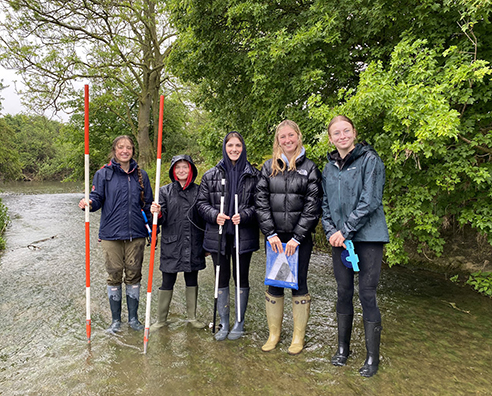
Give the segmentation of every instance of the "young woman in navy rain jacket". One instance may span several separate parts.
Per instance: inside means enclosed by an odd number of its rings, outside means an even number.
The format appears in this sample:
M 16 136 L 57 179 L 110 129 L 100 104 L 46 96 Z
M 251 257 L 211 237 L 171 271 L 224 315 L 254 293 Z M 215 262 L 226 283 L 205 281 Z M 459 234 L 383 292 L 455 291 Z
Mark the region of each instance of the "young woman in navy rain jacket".
M 322 224 L 327 238 L 332 247 L 333 266 L 337 284 L 337 292 L 338 350 L 331 360 L 333 365 L 344 366 L 349 355 L 353 316 L 354 271 L 343 264 L 341 255 L 345 247 L 345 240 L 352 240 L 359 259 L 359 296 L 363 311 L 363 317 L 367 355 L 364 365 L 359 371 L 362 376 L 371 377 L 378 371 L 381 324 L 381 316 L 376 299 L 376 289 L 379 281 L 384 244 L 389 241 L 382 200 L 385 177 L 384 164 L 374 149 L 366 143 L 355 143 L 357 133 L 351 120 L 344 116 L 338 116 L 332 119 L 328 127 L 330 142 L 335 146 L 336 150 L 328 154 L 328 162 L 324 168 L 322 183 L 324 191 Z
M 311 297 L 308 292 L 307 279 L 309 263 L 313 246 L 312 233 L 319 221 L 321 192 L 320 181 L 321 175 L 315 163 L 307 158 L 302 143 L 302 135 L 297 124 L 290 120 L 285 120 L 277 126 L 274 139 L 272 159 L 267 160 L 263 166 L 257 188 L 256 199 L 257 215 L 261 230 L 270 243 L 274 252 L 283 252 L 282 242 L 286 244 L 285 253 L 290 257 L 298 247 L 298 290 L 292 289 L 294 328 L 292 341 L 287 353 L 294 355 L 303 351 L 305 332 L 310 312 Z M 284 288 L 269 286 L 266 295 L 266 311 L 270 337 L 261 349 L 266 352 L 273 350 L 279 342 L 284 310 Z
M 188 321 L 194 328 L 204 328 L 206 325 L 196 320 L 196 314 L 198 290 L 198 271 L 205 268 L 205 253 L 203 249 L 204 223 L 198 214 L 195 204 L 199 186 L 194 182 L 198 174 L 196 166 L 189 155 L 179 155 L 172 158 L 169 172 L 169 176 L 172 182 L 160 188 L 159 195 L 159 204 L 153 201 L 150 212 L 159 214 L 159 224 L 161 228 L 161 245 L 160 268 L 162 275 L 162 284 L 159 290 L 158 309 L 158 320 L 150 329 L 154 330 L 163 327 L 167 322 L 169 307 L 172 299 L 174 286 L 179 272 L 183 272 L 186 286 L 185 292 Z
M 220 268 L 218 301 L 217 305 L 220 318 L 219 330 L 215 335 L 215 339 L 220 341 L 226 338 L 233 340 L 240 338 L 244 333 L 244 319 L 249 297 L 249 269 L 252 253 L 259 249 L 259 233 L 254 204 L 254 195 L 259 173 L 247 160 L 246 148 L 243 137 L 237 132 L 230 132 L 223 140 L 223 157 L 216 166 L 205 173 L 202 179 L 197 201 L 197 206 L 199 213 L 206 222 L 204 245 L 205 251 L 211 252 L 215 267 L 220 256 Z M 230 296 L 229 285 L 231 273 L 230 262 L 232 257 L 234 282 L 237 282 L 236 270 L 235 239 L 235 225 L 239 225 L 240 244 L 239 249 L 240 291 L 240 306 L 236 305 L 236 313 L 239 308 L 240 320 L 236 319 L 232 329 L 229 333 Z M 224 177 L 226 181 L 224 213 L 220 213 L 221 181 Z M 223 225 L 223 235 L 219 252 L 218 239 L 219 225 Z M 235 214 L 234 194 L 238 195 L 238 214 Z M 238 299 L 236 294 L 236 304 Z
M 104 254 L 106 269 L 108 273 L 107 284 L 108 295 L 112 316 L 112 323 L 108 330 L 114 332 L 120 331 L 121 323 L 122 283 L 126 283 L 126 297 L 128 312 L 128 324 L 135 330 L 143 330 L 144 326 L 138 321 L 138 311 L 142 263 L 146 239 L 149 235 L 142 213 L 142 209 L 146 212 L 147 219 L 151 219 L 150 206 L 153 199 L 152 191 L 147 173 L 139 168 L 137 162 L 133 159 L 134 151 L 134 142 L 129 136 L 120 136 L 113 141 L 111 161 L 97 172 L 94 176 L 92 188 L 89 198 L 90 212 L 101 209 L 99 236 Z M 86 203 L 84 198 L 79 203 L 80 208 L 85 209 Z

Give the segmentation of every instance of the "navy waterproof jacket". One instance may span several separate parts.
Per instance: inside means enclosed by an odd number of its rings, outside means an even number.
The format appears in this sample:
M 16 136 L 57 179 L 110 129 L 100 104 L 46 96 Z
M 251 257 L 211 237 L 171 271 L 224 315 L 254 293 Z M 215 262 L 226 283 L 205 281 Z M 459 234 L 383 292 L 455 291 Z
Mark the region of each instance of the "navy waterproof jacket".
M 290 233 L 299 243 L 303 242 L 310 233 L 314 232 L 320 216 L 320 203 L 322 192 L 320 185 L 320 173 L 315 163 L 303 154 L 296 159 L 296 171 L 283 171 L 272 177 L 272 159 L 267 160 L 262 168 L 260 179 L 257 186 L 256 199 L 256 209 L 261 231 L 267 237 L 277 233 Z
M 129 172 L 124 171 L 119 164 L 113 159 L 110 163 L 98 170 L 94 176 L 92 190 L 89 197 L 92 202 L 91 211 L 96 211 L 101 208 L 101 214 L 99 234 L 99 240 L 130 240 L 149 236 L 141 210 L 143 208 L 147 216 L 148 221 L 152 221 L 150 206 L 153 200 L 153 193 L 147 173 L 141 169 L 144 188 L 144 204 L 141 200 L 141 187 L 138 174 L 136 161 L 131 160 Z
M 239 252 L 241 254 L 258 250 L 259 248 L 259 232 L 255 209 L 254 198 L 255 190 L 258 179 L 259 171 L 247 161 L 239 181 L 237 193 L 239 203 L 238 208 L 241 219 L 239 226 L 240 243 Z M 221 180 L 225 175 L 225 170 L 222 159 L 218 165 L 206 172 L 202 178 L 199 192 L 197 200 L 197 207 L 200 215 L 206 222 L 206 227 L 204 243 L 204 250 L 215 253 L 218 251 L 218 232 L 219 228 L 216 222 L 217 217 L 220 211 L 221 184 Z M 225 192 L 225 206 L 224 213 L 228 213 L 228 207 L 229 197 L 227 180 L 226 179 Z M 221 253 L 225 255 L 226 243 L 226 238 L 223 237 L 221 243 Z
M 322 182 L 324 193 L 322 206 L 323 212 L 322 223 L 327 239 L 340 229 L 344 238 L 358 242 L 376 242 L 389 243 L 388 230 L 384 213 L 382 200 L 385 181 L 385 170 L 383 162 L 374 149 L 366 143 L 358 143 L 341 169 L 337 163 L 336 158 L 337 151 L 328 154 L 328 162 L 325 166 L 322 177 Z
M 159 190 L 159 203 L 161 207 L 161 216 L 158 221 L 161 226 L 161 245 L 160 270 L 167 273 L 188 272 L 200 270 L 205 268 L 205 252 L 203 248 L 204 229 L 205 223 L 198 214 L 195 204 L 199 188 L 194 182 L 197 176 L 197 169 L 190 156 L 186 155 L 173 156 L 168 174 L 173 182 L 164 186 Z M 193 176 L 190 184 L 184 191 L 179 182 L 174 179 L 173 166 L 180 160 L 185 160 L 191 165 Z

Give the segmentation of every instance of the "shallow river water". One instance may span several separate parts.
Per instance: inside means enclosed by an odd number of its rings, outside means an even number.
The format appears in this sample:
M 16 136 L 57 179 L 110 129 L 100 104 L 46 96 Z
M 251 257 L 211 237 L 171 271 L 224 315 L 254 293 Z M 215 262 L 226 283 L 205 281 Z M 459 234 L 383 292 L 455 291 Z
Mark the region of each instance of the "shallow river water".
M 333 367 L 329 362 L 336 346 L 335 298 L 336 292 L 330 256 L 313 254 L 308 279 L 312 301 L 311 315 L 306 334 L 306 348 L 299 356 L 289 356 L 287 352 L 292 333 L 291 306 L 286 304 L 281 343 L 274 352 L 263 353 L 260 348 L 268 336 L 264 298 L 264 252 L 254 253 L 251 269 L 251 296 L 246 318 L 247 335 L 240 340 L 216 342 L 208 329 L 194 330 L 182 320 L 185 316 L 184 283 L 181 274 L 176 285 L 170 316 L 176 323 L 150 335 L 147 354 L 143 354 L 143 335 L 126 328 L 117 336 L 104 332 L 110 322 L 101 249 L 97 243 L 98 214 L 91 214 L 91 273 L 92 342 L 87 344 L 85 328 L 85 267 L 84 214 L 76 207 L 84 188 L 68 184 L 18 185 L 0 186 L 0 196 L 9 209 L 12 224 L 6 232 L 7 250 L 0 257 L 0 395 L 366 395 L 492 395 L 492 300 L 445 280 L 441 275 L 395 267 L 383 269 L 378 293 L 383 322 L 380 370 L 374 378 L 361 378 L 357 371 L 365 357 L 361 309 L 357 300 L 351 356 L 346 367 Z M 198 311 L 201 320 L 211 322 L 213 309 L 213 269 L 209 258 L 207 268 L 200 273 Z M 139 317 L 144 321 L 149 258 L 148 249 L 145 260 Z M 156 261 L 152 298 L 152 323 L 156 317 L 157 291 L 161 278 Z M 126 319 L 126 305 L 122 309 Z

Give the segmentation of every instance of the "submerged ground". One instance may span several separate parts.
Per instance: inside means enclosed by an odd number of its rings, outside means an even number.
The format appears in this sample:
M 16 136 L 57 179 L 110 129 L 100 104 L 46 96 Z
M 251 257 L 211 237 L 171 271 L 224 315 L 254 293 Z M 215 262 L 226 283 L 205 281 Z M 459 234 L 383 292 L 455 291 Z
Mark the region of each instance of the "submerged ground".
M 0 258 L 0 395 L 167 395 L 404 395 L 491 395 L 492 317 L 492 300 L 476 294 L 471 289 L 453 284 L 436 274 L 399 268 L 383 268 L 378 294 L 383 320 L 380 372 L 374 378 L 361 378 L 357 372 L 365 357 L 360 308 L 356 300 L 356 317 L 351 357 L 346 367 L 336 368 L 329 363 L 337 342 L 334 306 L 336 291 L 329 255 L 313 255 L 308 282 L 313 300 L 311 317 L 308 325 L 305 350 L 297 357 L 286 354 L 292 332 L 291 306 L 287 303 L 281 344 L 274 352 L 264 353 L 259 349 L 268 336 L 264 305 L 264 252 L 255 253 L 251 267 L 251 298 L 246 317 L 247 336 L 237 341 L 215 342 L 209 330 L 195 330 L 184 323 L 184 284 L 180 275 L 171 309 L 171 318 L 178 320 L 173 325 L 151 335 L 147 354 L 143 355 L 143 333 L 136 333 L 126 328 L 118 337 L 104 332 L 110 322 L 101 252 L 97 244 L 97 215 L 91 216 L 92 252 L 92 342 L 88 347 L 85 331 L 85 292 L 84 215 L 76 206 L 82 194 L 40 190 L 25 194 L 18 191 L 1 193 L 2 199 L 9 208 L 13 223 L 6 233 L 7 249 Z M 200 273 L 199 317 L 207 322 L 211 321 L 213 306 L 213 272 L 210 259 L 207 269 Z M 149 258 L 147 250 L 140 316 L 144 320 Z M 152 311 L 155 319 L 160 274 L 156 268 L 154 275 Z

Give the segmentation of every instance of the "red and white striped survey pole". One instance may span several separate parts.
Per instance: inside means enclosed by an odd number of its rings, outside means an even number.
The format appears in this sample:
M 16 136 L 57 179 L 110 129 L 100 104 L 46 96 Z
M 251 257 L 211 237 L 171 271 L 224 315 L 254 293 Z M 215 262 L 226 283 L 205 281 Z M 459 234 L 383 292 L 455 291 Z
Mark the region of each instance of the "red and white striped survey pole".
M 85 108 L 85 153 L 84 157 L 85 167 L 85 199 L 86 203 L 85 212 L 85 247 L 86 269 L 86 329 L 88 344 L 91 340 L 91 318 L 90 295 L 90 227 L 89 214 L 90 210 L 89 203 L 90 181 L 89 176 L 90 169 L 89 164 L 89 87 L 86 83 L 85 88 L 85 98 L 84 102 Z
M 147 292 L 146 311 L 144 337 L 144 355 L 146 352 L 149 338 L 150 318 L 151 298 L 153 274 L 157 235 L 157 231 L 158 213 L 154 213 L 153 218 L 150 259 Z M 159 119 L 158 132 L 157 156 L 156 171 L 156 177 L 154 195 L 154 202 L 159 202 L 160 175 L 161 167 L 162 134 L 163 122 L 164 96 L 161 94 L 160 99 Z

